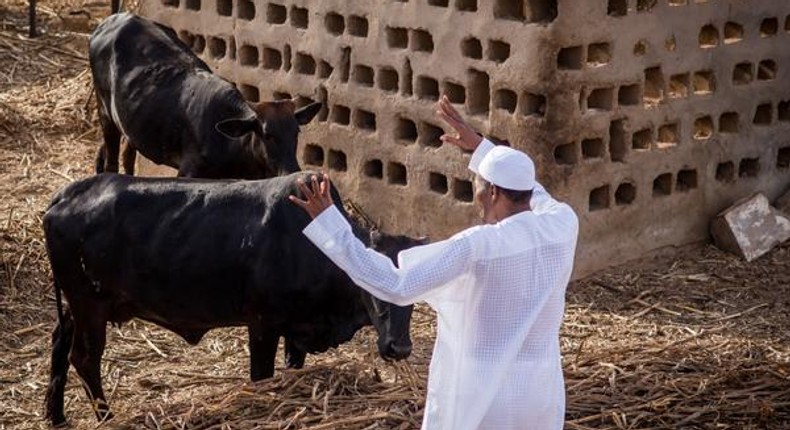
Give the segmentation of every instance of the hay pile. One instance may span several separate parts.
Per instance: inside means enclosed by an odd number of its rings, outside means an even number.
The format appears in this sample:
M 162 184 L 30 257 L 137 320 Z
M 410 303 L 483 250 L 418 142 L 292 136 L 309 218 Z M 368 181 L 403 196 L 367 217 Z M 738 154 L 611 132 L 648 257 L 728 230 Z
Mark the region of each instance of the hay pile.
M 570 286 L 562 340 L 568 391 L 567 429 L 790 429 L 790 309 L 790 244 L 749 265 L 709 247 L 691 247 L 603 273 Z M 0 316 L 0 429 L 43 429 L 42 404 L 48 377 L 49 334 L 56 317 L 39 220 L 52 193 L 73 179 L 89 175 L 99 139 L 86 57 L 87 34 L 64 30 L 63 16 L 76 9 L 101 10 L 100 5 L 82 0 L 44 1 L 39 9 L 45 36 L 34 41 L 25 39 L 25 1 L 15 0 L 0 5 Z M 425 380 L 435 330 L 433 313 L 417 306 L 412 331 L 415 349 L 407 363 L 389 364 L 377 358 L 374 332 L 367 328 L 340 349 L 308 358 L 305 370 L 285 371 L 278 367 L 274 379 L 249 384 L 246 332 L 240 329 L 216 330 L 194 348 L 169 332 L 140 321 L 109 330 L 102 370 L 104 387 L 117 418 L 100 426 L 106 428 L 268 429 L 407 429 L 419 427 L 424 403 Z M 73 371 L 66 392 L 66 412 L 74 428 L 97 428 L 85 396 Z

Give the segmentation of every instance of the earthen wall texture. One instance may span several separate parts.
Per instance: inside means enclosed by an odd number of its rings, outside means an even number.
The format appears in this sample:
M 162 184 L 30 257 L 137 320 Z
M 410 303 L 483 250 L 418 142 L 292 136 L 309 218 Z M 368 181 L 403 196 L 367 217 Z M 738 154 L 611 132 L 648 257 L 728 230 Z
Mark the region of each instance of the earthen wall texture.
M 140 13 L 170 26 L 219 74 L 233 82 L 250 101 L 293 97 L 300 106 L 318 99 L 325 107 L 301 135 L 298 157 L 303 169 L 327 169 L 345 196 L 351 198 L 387 231 L 442 239 L 478 221 L 467 154 L 439 142 L 443 125 L 434 114 L 437 98 L 445 93 L 477 129 L 529 153 L 536 161 L 540 181 L 557 197 L 573 205 L 582 223 L 576 277 L 666 246 L 705 240 L 712 217 L 737 199 L 759 190 L 773 199 L 790 183 L 790 1 L 758 0 L 261 0 L 143 0 Z

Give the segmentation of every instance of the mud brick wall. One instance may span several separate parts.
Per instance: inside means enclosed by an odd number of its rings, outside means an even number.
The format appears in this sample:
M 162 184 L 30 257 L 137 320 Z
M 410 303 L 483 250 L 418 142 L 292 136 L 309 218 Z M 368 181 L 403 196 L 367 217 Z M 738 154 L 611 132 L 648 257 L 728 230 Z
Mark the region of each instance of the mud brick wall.
M 470 173 L 466 169 L 469 155 L 441 144 L 442 125 L 434 115 L 436 99 L 445 92 L 478 129 L 529 153 L 537 162 L 540 180 L 555 196 L 570 203 L 579 214 L 582 226 L 576 276 L 661 248 L 707 239 L 709 219 L 737 199 L 759 190 L 774 199 L 790 181 L 790 2 L 769 0 L 280 0 L 144 0 L 140 13 L 171 26 L 219 74 L 234 82 L 249 101 L 292 97 L 301 105 L 319 99 L 326 107 L 300 137 L 299 159 L 304 169 L 328 169 L 344 194 L 359 203 L 385 230 L 443 238 L 477 221 Z

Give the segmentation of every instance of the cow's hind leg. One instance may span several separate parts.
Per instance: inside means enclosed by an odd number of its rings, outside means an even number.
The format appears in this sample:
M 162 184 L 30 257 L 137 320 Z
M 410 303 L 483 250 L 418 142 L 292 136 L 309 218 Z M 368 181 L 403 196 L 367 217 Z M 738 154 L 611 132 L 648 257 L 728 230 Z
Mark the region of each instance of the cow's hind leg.
M 64 312 L 63 324 L 58 323 L 53 331 L 52 338 L 51 368 L 50 379 L 45 398 L 46 418 L 49 419 L 53 426 L 59 426 L 65 424 L 64 403 L 64 391 L 68 375 L 68 355 L 72 345 L 74 330 L 74 323 L 68 310 Z
M 120 147 L 121 134 L 120 130 L 114 122 L 101 100 L 97 95 L 99 102 L 99 119 L 103 134 L 104 142 L 97 155 L 96 168 L 96 173 L 109 172 L 118 173 L 118 163 Z
M 137 151 L 131 144 L 131 143 L 127 141 L 122 156 L 124 171 L 127 175 L 134 175 L 136 156 Z
M 252 381 L 257 381 L 263 379 L 272 377 L 274 374 L 274 369 L 276 353 L 279 341 L 279 334 L 270 328 L 260 324 L 252 324 L 248 327 L 249 339 L 250 361 L 250 377 Z
M 301 369 L 304 365 L 306 357 L 306 352 L 302 350 L 295 345 L 293 341 L 286 337 L 285 340 L 285 360 L 287 368 L 296 369 Z
M 101 304 L 93 302 L 79 312 L 75 310 L 75 323 L 74 339 L 70 356 L 70 360 L 83 382 L 85 390 L 92 403 L 93 408 L 98 420 L 103 421 L 112 418 L 101 384 L 100 364 L 106 341 L 106 321 L 101 308 Z M 79 314 L 81 318 L 76 318 Z

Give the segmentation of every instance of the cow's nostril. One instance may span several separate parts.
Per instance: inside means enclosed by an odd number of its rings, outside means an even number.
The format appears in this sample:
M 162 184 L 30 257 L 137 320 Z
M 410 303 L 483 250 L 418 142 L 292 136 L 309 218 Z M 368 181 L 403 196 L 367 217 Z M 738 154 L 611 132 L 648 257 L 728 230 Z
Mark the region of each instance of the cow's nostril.
M 393 359 L 398 360 L 404 359 L 408 357 L 411 353 L 412 349 L 411 345 L 402 345 L 390 344 L 388 351 L 388 356 Z

